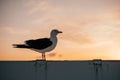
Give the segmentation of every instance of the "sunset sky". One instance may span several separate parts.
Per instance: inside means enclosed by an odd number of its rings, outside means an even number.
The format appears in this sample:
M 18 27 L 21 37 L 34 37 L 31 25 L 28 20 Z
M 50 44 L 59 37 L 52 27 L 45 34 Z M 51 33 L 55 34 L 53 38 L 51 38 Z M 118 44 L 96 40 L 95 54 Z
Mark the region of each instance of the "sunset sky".
M 58 39 L 59 39 L 57 46 L 53 51 L 47 53 L 46 56 L 48 60 L 90 60 L 94 59 L 113 60 L 120 60 L 120 0 L 0 0 L 0 60 L 33 60 L 37 59 L 41 57 L 41 54 L 28 49 L 17 49 L 12 47 L 12 44 L 20 43 L 24 43 L 25 40 L 41 38 L 45 37 L 49 37 L 49 34 L 52 29 L 58 29 L 64 32 L 63 33 L 63 34 L 58 35 Z

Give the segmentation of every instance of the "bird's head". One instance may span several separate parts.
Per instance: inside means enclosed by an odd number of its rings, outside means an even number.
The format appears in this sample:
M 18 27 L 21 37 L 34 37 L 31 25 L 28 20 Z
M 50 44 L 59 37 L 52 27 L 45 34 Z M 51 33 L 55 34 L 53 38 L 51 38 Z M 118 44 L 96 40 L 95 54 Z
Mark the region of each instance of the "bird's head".
M 63 32 L 56 29 L 54 29 L 51 31 L 51 35 L 56 35 L 60 33 L 61 33 Z

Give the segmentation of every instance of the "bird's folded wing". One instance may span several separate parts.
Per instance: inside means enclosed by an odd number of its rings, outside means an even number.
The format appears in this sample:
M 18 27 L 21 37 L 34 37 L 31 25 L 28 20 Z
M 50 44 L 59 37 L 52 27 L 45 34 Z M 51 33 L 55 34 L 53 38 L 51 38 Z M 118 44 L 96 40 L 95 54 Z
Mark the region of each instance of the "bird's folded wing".
M 49 40 L 51 39 L 45 38 L 41 38 L 43 39 L 30 40 L 25 41 L 26 44 L 31 47 L 37 49 L 43 49 L 48 47 L 52 45 L 52 41 Z

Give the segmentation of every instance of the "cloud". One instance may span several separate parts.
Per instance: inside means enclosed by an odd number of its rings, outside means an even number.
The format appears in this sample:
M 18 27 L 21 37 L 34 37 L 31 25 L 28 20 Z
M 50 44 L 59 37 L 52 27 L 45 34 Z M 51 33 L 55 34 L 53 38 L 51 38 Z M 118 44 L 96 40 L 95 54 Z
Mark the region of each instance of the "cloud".
M 30 33 L 30 31 L 28 30 L 21 29 L 13 27 L 9 27 L 11 26 L 7 27 L 0 27 L 0 34 L 15 35 L 25 35 Z
M 57 56 L 56 55 L 56 53 L 50 53 L 46 56 L 53 57 Z
M 62 57 L 64 55 L 60 54 L 59 53 L 58 57 Z
M 59 57 L 60 58 L 64 56 L 62 54 L 58 54 L 54 52 L 52 53 L 50 53 L 46 55 L 50 58 L 55 57 Z
M 43 12 L 47 10 L 48 10 L 49 7 L 46 1 L 39 1 L 35 2 L 37 1 L 32 1 L 32 2 L 29 6 L 30 8 L 28 16 L 29 14 L 29 16 L 37 13 L 38 12 L 42 12 L 43 10 Z

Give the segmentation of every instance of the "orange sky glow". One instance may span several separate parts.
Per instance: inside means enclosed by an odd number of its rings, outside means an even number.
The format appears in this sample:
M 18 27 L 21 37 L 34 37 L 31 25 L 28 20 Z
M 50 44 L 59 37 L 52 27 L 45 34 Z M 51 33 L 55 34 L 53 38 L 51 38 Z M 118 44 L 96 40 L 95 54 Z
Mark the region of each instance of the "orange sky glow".
M 24 43 L 25 40 L 41 38 L 45 37 L 49 37 L 49 34 L 52 29 L 58 29 L 64 32 L 63 33 L 63 34 L 58 35 L 58 41 L 59 39 L 57 46 L 53 51 L 46 53 L 46 56 L 47 60 L 90 60 L 94 59 L 113 60 L 120 60 L 120 0 L 0 0 L 0 13 L 1 11 L 0 18 L 0 60 L 35 60 L 41 58 L 41 54 L 30 50 L 28 49 L 17 49 L 12 47 L 12 44 L 19 43 Z

